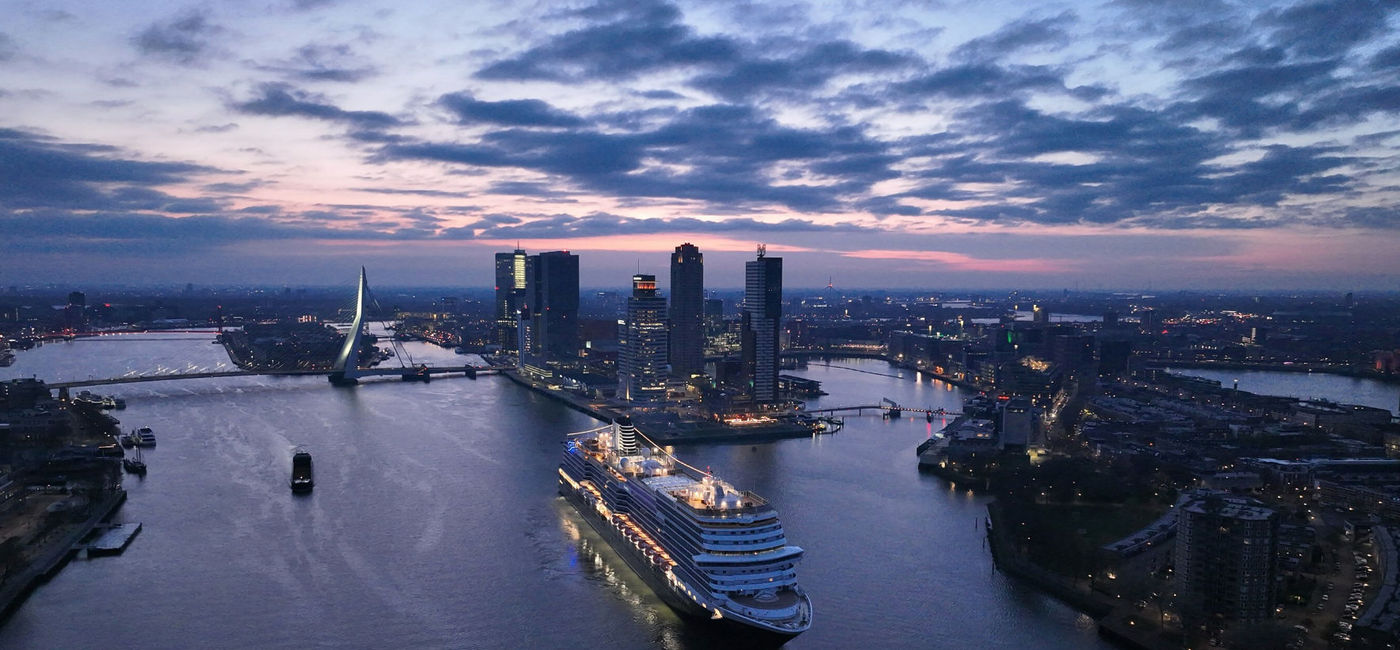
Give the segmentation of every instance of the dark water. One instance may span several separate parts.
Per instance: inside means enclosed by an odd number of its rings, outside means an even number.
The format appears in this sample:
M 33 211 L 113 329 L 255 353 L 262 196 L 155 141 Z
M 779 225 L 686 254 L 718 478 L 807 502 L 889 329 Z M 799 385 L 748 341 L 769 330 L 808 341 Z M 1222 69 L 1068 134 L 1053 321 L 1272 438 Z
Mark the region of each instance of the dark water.
M 1400 384 L 1388 383 L 1370 379 L 1331 374 L 1244 370 L 1226 370 L 1187 368 L 1171 368 L 1170 372 L 1220 381 L 1223 387 L 1232 387 L 1237 379 L 1241 390 L 1259 394 L 1315 399 L 1325 399 L 1341 403 L 1356 404 L 1387 409 L 1394 413 L 1400 413 Z
M 103 390 L 127 399 L 130 408 L 117 413 L 125 426 L 152 426 L 160 444 L 145 456 L 151 471 L 145 479 L 128 478 L 129 499 L 118 519 L 143 522 L 144 530 L 122 557 L 75 561 L 33 595 L 0 630 L 0 647 L 54 648 L 435 647 L 528 648 L 723 648 L 723 641 L 676 618 L 555 494 L 555 474 L 564 433 L 594 426 L 592 420 L 499 378 L 437 380 L 425 385 L 386 381 L 337 390 L 318 378 L 249 378 L 126 385 Z M 808 550 L 798 576 L 815 603 L 815 625 L 790 648 L 1104 648 L 1088 618 L 993 571 L 978 522 L 985 515 L 984 500 L 917 472 L 913 448 L 935 428 L 920 418 L 891 421 L 853 416 L 838 435 L 754 445 L 677 447 L 676 454 L 776 503 L 792 541 Z M 27 351 L 1 377 L 37 375 L 55 381 L 166 367 L 208 368 L 226 360 L 221 349 L 200 338 L 78 341 Z M 886 396 L 906 405 L 957 407 L 961 392 L 890 368 L 882 362 L 849 360 L 838 364 L 884 375 L 818 365 L 797 373 L 820 380 L 831 394 L 819 404 L 873 403 Z M 295 497 L 287 487 L 292 447 L 303 444 L 315 456 L 317 487 L 309 497 Z M 417 360 L 461 362 L 452 353 L 421 345 L 411 348 Z

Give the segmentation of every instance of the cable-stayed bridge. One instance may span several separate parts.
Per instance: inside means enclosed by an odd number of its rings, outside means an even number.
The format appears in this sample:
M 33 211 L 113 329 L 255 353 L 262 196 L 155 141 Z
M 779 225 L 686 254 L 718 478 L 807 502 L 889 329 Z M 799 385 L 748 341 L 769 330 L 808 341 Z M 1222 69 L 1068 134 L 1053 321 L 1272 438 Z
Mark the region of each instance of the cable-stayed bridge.
M 47 384 L 52 388 L 73 388 L 162 381 L 267 375 L 272 376 L 294 376 L 315 375 L 326 376 L 332 384 L 339 386 L 355 385 L 363 377 L 396 376 L 408 381 L 428 381 L 432 376 L 458 374 L 473 378 L 483 374 L 497 374 L 502 368 L 488 365 L 456 365 L 452 366 L 404 365 L 394 368 L 360 367 L 360 354 L 369 308 L 377 304 L 369 290 L 365 270 L 362 266 L 357 289 L 355 318 L 332 368 L 320 370 L 288 369 L 249 370 L 245 369 L 227 370 L 194 368 L 162 370 L 147 374 L 130 374 L 109 378 L 95 378 Z M 400 364 L 407 354 L 400 353 Z

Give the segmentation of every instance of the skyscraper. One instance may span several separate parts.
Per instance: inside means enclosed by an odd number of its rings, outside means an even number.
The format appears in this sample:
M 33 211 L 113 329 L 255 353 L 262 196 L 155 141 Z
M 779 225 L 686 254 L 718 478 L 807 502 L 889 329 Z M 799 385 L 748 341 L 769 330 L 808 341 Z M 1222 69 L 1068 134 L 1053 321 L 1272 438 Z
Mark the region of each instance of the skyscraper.
M 782 258 L 766 257 L 766 246 L 759 245 L 757 259 L 746 263 L 746 279 L 742 318 L 743 331 L 742 346 L 743 372 L 751 387 L 751 394 L 756 402 L 767 403 L 777 400 L 777 383 L 779 348 L 778 343 L 782 295 Z
M 666 368 L 667 346 L 666 299 L 657 295 L 655 275 L 633 275 L 633 295 L 628 299 L 626 317 L 619 330 L 618 396 L 630 402 L 652 402 L 665 400 L 666 392 Z
M 524 300 L 534 321 L 534 352 L 548 360 L 563 360 L 577 356 L 578 340 L 579 277 L 579 257 L 564 251 L 555 251 L 527 257 L 526 262 L 526 283 Z
M 526 255 L 524 250 L 517 249 L 511 253 L 496 253 L 495 258 L 495 313 L 497 326 L 496 342 L 504 350 L 518 350 L 516 313 L 521 305 L 526 287 Z
M 704 304 L 703 257 L 698 248 L 687 242 L 675 248 L 671 260 L 669 323 L 669 357 L 672 375 L 686 377 L 704 372 L 704 355 L 703 308 Z

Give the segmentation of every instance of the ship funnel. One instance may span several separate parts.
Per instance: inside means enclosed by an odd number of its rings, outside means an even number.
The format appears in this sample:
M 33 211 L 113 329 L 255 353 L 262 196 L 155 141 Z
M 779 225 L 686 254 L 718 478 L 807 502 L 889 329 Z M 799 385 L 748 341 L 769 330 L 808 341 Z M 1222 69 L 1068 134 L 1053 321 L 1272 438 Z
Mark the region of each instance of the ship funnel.
M 633 425 L 629 416 L 619 416 L 614 423 L 614 430 L 616 437 L 617 447 L 622 454 L 627 455 L 633 455 L 638 452 L 637 435 L 637 430 Z

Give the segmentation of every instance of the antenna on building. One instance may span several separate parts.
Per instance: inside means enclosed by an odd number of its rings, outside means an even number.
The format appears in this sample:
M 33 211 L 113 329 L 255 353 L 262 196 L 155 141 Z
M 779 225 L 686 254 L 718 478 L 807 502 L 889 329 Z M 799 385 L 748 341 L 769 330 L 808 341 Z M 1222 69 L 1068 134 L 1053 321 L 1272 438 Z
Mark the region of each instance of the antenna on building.
M 765 257 L 766 253 L 766 244 L 760 243 L 757 247 L 757 257 L 761 259 Z

